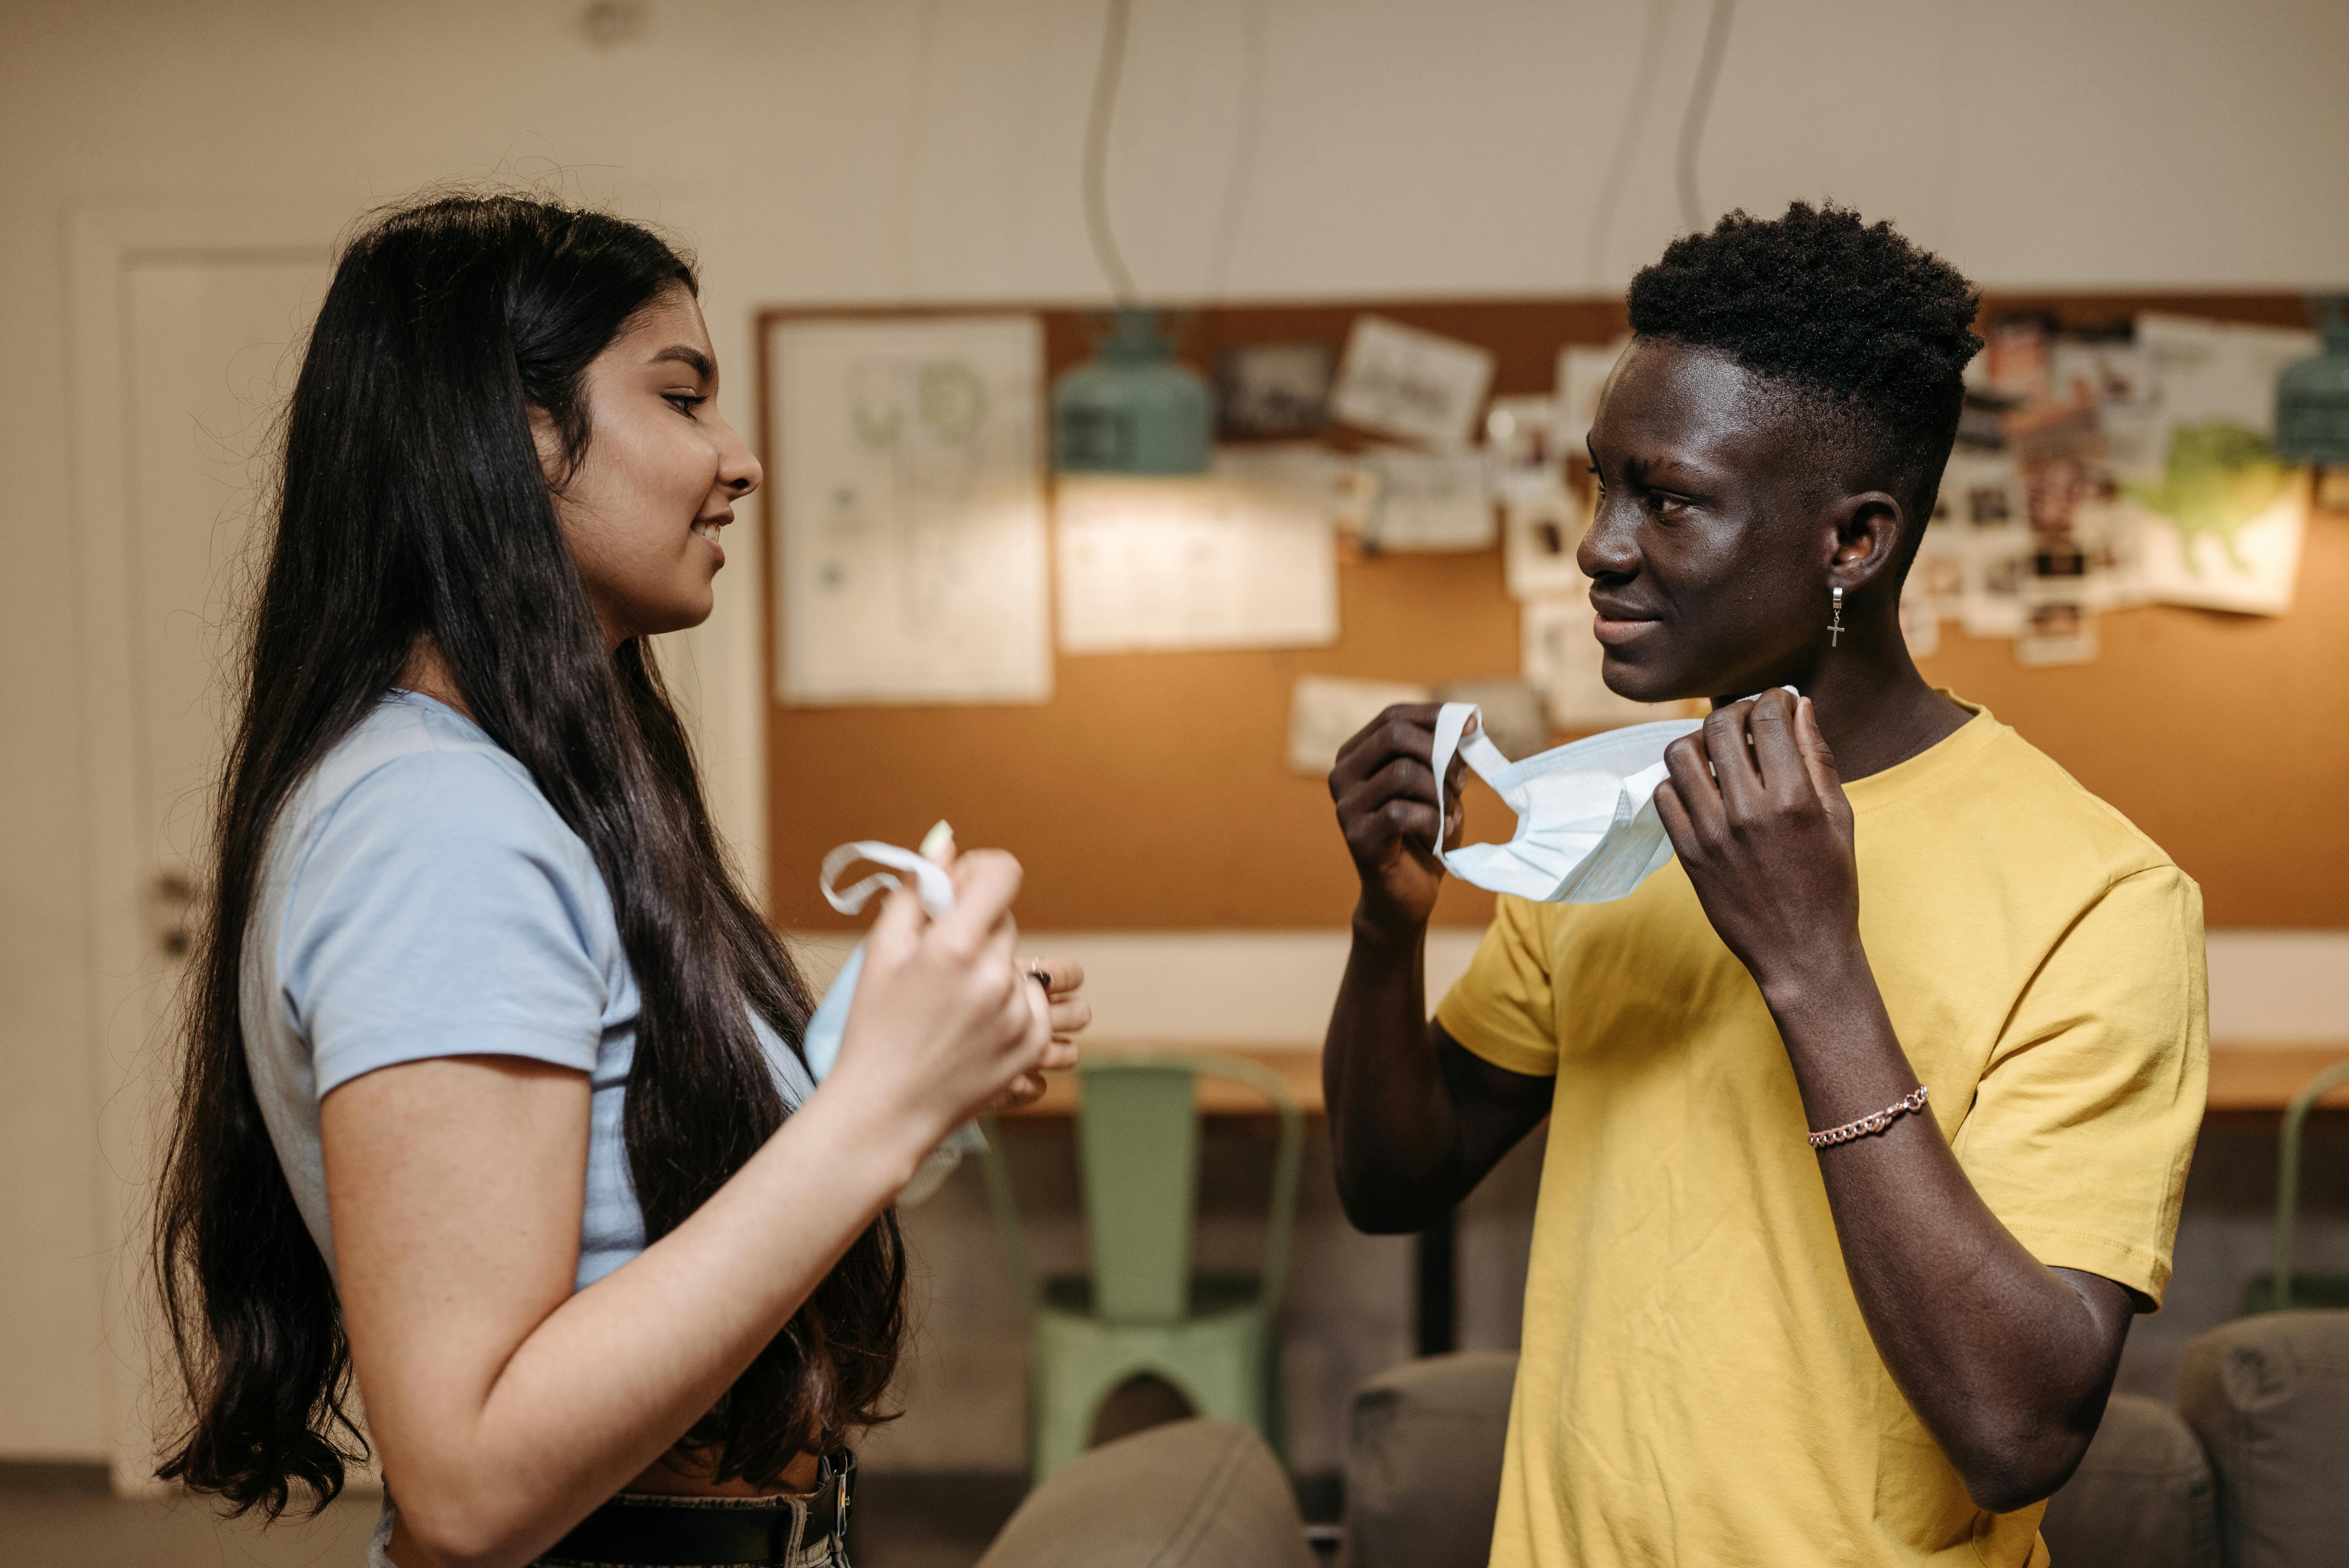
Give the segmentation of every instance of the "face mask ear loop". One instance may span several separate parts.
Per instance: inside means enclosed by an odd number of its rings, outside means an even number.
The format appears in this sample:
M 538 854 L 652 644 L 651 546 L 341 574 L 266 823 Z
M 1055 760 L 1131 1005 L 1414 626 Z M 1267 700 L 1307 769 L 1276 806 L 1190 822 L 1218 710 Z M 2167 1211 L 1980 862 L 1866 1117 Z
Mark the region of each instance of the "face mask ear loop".
M 1439 802 L 1443 798 L 1442 786 L 1455 754 L 1500 795 L 1522 820 L 1527 803 L 1515 775 L 1516 764 L 1500 752 L 1483 731 L 1480 707 L 1473 704 L 1445 704 L 1439 711 L 1431 758 L 1439 785 Z M 1440 864 L 1451 865 L 1442 845 L 1453 823 L 1448 810 L 1440 804 L 1436 853 Z M 1463 738 L 1466 726 L 1473 719 L 1478 726 L 1476 734 Z
M 1437 784 L 1439 805 L 1439 826 L 1434 851 L 1440 864 L 1450 865 L 1444 847 L 1453 824 L 1444 787 L 1453 760 L 1461 748 L 1462 735 L 1472 717 L 1479 722 L 1481 738 L 1481 709 L 1475 704 L 1448 703 L 1441 707 L 1434 729 L 1431 760 Z
M 838 846 L 824 858 L 820 873 L 820 888 L 830 905 L 843 914 L 857 914 L 876 893 L 902 886 L 901 880 L 886 872 L 874 872 L 843 891 L 833 885 L 841 872 L 859 861 L 870 861 L 913 875 L 916 895 L 930 919 L 939 919 L 955 906 L 955 892 L 951 877 L 943 868 L 907 850 L 881 841 L 858 841 Z

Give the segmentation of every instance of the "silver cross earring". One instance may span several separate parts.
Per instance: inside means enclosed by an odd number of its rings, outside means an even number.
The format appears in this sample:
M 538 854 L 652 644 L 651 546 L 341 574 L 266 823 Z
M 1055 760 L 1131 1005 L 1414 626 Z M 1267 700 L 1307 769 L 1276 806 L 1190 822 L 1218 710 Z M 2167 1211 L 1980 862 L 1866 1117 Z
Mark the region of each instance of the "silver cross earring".
M 1844 591 L 1842 587 L 1837 586 L 1831 589 L 1833 615 L 1830 627 L 1831 638 L 1831 647 L 1837 645 L 1842 630 L 1841 613 L 1843 605 Z

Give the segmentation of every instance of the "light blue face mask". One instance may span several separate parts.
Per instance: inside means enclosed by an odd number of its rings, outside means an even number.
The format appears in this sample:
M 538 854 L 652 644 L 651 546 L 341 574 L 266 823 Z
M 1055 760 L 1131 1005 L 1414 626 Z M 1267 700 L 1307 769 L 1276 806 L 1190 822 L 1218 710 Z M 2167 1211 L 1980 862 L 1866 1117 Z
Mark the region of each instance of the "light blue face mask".
M 1671 742 L 1701 727 L 1701 719 L 1662 720 L 1617 728 L 1511 763 L 1483 734 L 1478 707 L 1458 703 L 1443 706 L 1435 724 L 1433 765 L 1438 779 L 1445 778 L 1455 753 L 1501 796 L 1517 816 L 1516 832 L 1506 843 L 1466 845 L 1437 855 L 1446 870 L 1480 887 L 1537 902 L 1597 903 L 1623 897 L 1670 860 L 1673 851 L 1653 805 L 1654 789 L 1668 775 L 1662 753 Z M 1480 719 L 1479 732 L 1463 738 L 1470 718 Z
M 889 871 L 876 872 L 842 892 L 833 887 L 838 876 L 854 863 L 869 861 L 909 874 L 925 912 L 933 921 L 942 917 L 955 905 L 955 888 L 947 872 L 918 853 L 880 841 L 859 841 L 839 846 L 824 858 L 819 886 L 831 906 L 845 914 L 858 914 L 875 894 L 903 885 Z M 862 967 L 864 946 L 861 940 L 835 977 L 805 1028 L 802 1051 L 812 1076 L 820 1086 L 836 1066 Z M 975 1123 L 966 1123 L 926 1157 L 913 1180 L 895 1200 L 901 1207 L 917 1203 L 936 1191 L 967 1153 L 985 1150 L 985 1139 Z

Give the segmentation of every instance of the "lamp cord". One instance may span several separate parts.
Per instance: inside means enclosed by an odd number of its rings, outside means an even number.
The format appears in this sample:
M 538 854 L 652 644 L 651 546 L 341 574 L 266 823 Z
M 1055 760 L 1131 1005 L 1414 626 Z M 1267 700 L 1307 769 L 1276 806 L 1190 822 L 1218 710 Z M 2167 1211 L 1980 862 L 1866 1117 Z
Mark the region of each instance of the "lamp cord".
M 1222 296 L 1252 179 L 1260 127 L 1264 74 L 1266 0 L 1248 0 L 1239 115 L 1227 170 L 1224 205 L 1210 248 L 1204 296 L 1211 299 Z
M 1678 151 L 1678 189 L 1683 221 L 1689 232 L 1700 232 L 1706 226 L 1697 188 L 1696 165 L 1705 121 L 1725 52 L 1734 0 L 1713 0 L 1697 74 L 1682 124 Z
M 1090 237 L 1099 263 L 1120 306 L 1132 305 L 1136 296 L 1133 280 L 1117 246 L 1108 210 L 1106 182 L 1108 140 L 1124 57 L 1131 0 L 1107 0 L 1105 24 L 1086 131 L 1083 176 L 1084 208 Z
M 1614 215 L 1651 96 L 1661 57 L 1661 47 L 1671 9 L 1671 0 L 1650 0 L 1633 89 L 1594 216 L 1588 261 L 1588 282 L 1594 289 L 1600 284 Z

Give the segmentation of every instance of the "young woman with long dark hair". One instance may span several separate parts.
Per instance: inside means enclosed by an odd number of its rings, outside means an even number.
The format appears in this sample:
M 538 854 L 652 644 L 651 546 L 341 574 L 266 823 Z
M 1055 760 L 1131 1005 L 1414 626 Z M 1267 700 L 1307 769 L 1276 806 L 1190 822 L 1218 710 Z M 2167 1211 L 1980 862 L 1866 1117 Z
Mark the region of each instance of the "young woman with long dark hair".
M 849 1435 L 882 1418 L 903 1327 L 904 1257 L 888 1204 L 939 1139 L 977 1110 L 1036 1094 L 1086 1016 L 1072 964 L 1014 965 L 1016 861 L 984 851 L 956 861 L 957 908 L 938 920 L 896 893 L 872 929 L 838 1066 L 818 1092 L 798 1052 L 812 998 L 792 962 L 739 889 L 708 815 L 690 748 L 644 640 L 706 619 L 733 503 L 759 485 L 760 466 L 716 410 L 717 369 L 689 264 L 653 233 L 616 218 L 516 197 L 448 195 L 397 209 L 347 246 L 314 328 L 287 418 L 278 511 L 218 808 L 216 897 L 193 965 L 189 1055 L 159 1212 L 158 1269 L 191 1404 L 160 1474 L 266 1514 L 333 1497 L 363 1457 L 353 1379 L 391 1497 L 373 1561 L 406 1567 L 842 1561 Z

